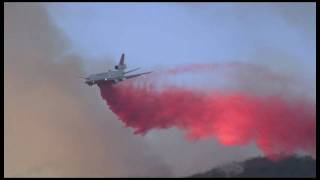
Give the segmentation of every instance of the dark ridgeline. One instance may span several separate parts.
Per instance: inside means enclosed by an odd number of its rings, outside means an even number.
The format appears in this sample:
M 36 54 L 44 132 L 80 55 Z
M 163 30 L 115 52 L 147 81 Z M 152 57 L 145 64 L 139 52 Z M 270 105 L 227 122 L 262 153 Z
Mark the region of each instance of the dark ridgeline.
M 316 177 L 316 160 L 315 160 L 308 156 L 300 156 L 294 155 L 281 160 L 275 162 L 263 157 L 258 157 L 246 160 L 246 161 L 236 163 L 232 163 L 228 165 L 215 168 L 206 172 L 195 174 L 189 177 Z

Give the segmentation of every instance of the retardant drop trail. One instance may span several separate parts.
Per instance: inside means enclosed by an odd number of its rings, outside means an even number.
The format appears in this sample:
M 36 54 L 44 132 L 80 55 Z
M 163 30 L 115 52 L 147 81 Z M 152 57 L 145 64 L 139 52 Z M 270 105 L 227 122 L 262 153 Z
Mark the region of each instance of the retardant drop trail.
M 102 97 L 107 103 L 110 109 L 124 122 L 126 126 L 134 129 L 136 134 L 144 134 L 153 129 L 166 129 L 172 127 L 183 129 L 186 133 L 188 139 L 198 140 L 210 138 L 217 138 L 223 145 L 228 146 L 246 145 L 254 141 L 265 155 L 271 157 L 275 154 L 281 153 L 289 155 L 301 150 L 311 154 L 315 157 L 316 147 L 316 111 L 315 104 L 304 100 L 293 100 L 289 102 L 278 96 L 265 97 L 259 96 L 252 96 L 241 92 L 221 93 L 214 91 L 207 93 L 181 87 L 169 86 L 161 90 L 157 89 L 153 85 L 137 86 L 132 82 L 128 81 L 114 86 L 107 84 L 100 84 L 99 86 Z

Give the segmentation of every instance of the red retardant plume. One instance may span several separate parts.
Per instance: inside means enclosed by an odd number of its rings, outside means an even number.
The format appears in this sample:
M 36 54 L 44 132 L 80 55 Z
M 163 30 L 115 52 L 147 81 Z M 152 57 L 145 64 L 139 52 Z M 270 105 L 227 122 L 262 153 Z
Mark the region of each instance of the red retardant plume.
M 247 145 L 252 142 L 256 143 L 257 147 L 267 156 L 275 159 L 277 154 L 289 155 L 299 151 L 303 151 L 315 156 L 316 148 L 316 104 L 303 99 L 287 100 L 278 96 L 270 96 L 266 97 L 249 95 L 239 91 L 231 91 L 227 93 L 222 93 L 214 90 L 205 93 L 198 90 L 194 90 L 175 86 L 168 86 L 160 90 L 156 89 L 151 81 L 142 86 L 135 85 L 133 81 L 128 80 L 115 85 L 107 84 L 98 84 L 103 98 L 107 103 L 109 107 L 127 127 L 133 128 L 136 134 L 144 134 L 153 129 L 165 129 L 173 127 L 185 130 L 187 139 L 198 140 L 212 138 L 217 138 L 219 142 L 226 146 L 230 146 Z M 188 67 L 181 70 L 176 69 L 167 73 L 175 73 L 184 72 L 198 67 Z

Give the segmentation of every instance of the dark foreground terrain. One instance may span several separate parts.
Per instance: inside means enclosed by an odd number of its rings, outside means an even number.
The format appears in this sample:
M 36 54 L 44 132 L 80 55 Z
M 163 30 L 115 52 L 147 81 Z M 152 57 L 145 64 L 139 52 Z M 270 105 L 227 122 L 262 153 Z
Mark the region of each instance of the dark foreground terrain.
M 308 156 L 300 156 L 294 155 L 275 162 L 263 157 L 252 158 L 242 162 L 237 162 L 228 164 L 220 167 L 214 168 L 206 172 L 195 174 L 190 177 L 316 177 L 316 160 L 315 160 Z

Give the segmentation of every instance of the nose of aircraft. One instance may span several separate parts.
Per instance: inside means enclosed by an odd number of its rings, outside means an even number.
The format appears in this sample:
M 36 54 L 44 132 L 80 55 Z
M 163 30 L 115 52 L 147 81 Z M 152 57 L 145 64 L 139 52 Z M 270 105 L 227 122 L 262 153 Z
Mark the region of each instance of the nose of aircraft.
M 90 81 L 88 80 L 84 82 L 86 83 L 86 84 L 90 86 L 94 84 L 94 81 Z

